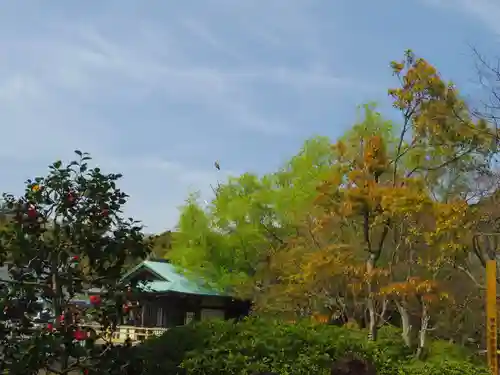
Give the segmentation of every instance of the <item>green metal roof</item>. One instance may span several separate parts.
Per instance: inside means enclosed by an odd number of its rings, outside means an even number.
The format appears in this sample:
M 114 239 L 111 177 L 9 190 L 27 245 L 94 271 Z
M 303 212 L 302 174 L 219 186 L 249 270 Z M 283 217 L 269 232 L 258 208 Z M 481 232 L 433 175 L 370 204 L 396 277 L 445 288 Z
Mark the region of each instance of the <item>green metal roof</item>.
M 157 276 L 159 280 L 152 281 L 145 283 L 145 289 L 154 292 L 175 292 L 179 293 L 212 296 L 221 296 L 221 294 L 216 291 L 203 286 L 193 281 L 188 279 L 173 265 L 165 261 L 156 261 L 148 260 L 141 263 L 123 276 L 120 282 L 123 282 L 129 279 L 135 274 L 144 269 L 148 270 Z

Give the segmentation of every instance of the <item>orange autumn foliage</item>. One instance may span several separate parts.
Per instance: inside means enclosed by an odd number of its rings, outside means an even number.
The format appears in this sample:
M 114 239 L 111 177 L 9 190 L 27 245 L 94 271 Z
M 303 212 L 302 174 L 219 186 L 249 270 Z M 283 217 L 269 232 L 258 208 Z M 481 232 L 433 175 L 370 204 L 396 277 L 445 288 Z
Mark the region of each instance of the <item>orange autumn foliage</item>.
M 429 303 L 440 299 L 445 299 L 449 298 L 449 294 L 441 290 L 438 282 L 432 280 L 428 280 L 417 277 L 409 277 L 408 279 L 402 282 L 394 282 L 380 288 L 380 295 L 390 295 L 398 298 L 405 297 L 419 296 Z
M 321 321 L 340 312 L 353 321 L 365 318 L 367 309 L 376 310 L 369 319 L 372 328 L 382 324 L 373 317 L 381 314 L 389 301 L 411 314 L 423 314 L 425 304 L 425 314 L 436 314 L 435 306 L 452 305 L 454 299 L 442 275 L 452 273 L 468 252 L 467 231 L 474 226 L 476 220 L 464 195 L 455 193 L 452 185 L 448 196 L 441 192 L 442 185 L 455 181 L 449 171 L 465 176 L 482 162 L 491 145 L 486 124 L 482 121 L 474 122 L 454 86 L 442 79 L 435 68 L 426 61 L 407 54 L 402 62 L 394 63 L 393 68 L 401 86 L 388 90 L 394 104 L 403 114 L 403 125 L 396 130 L 371 109 L 367 110 L 364 120 L 331 146 L 332 157 L 328 175 L 318 184 L 316 201 L 300 221 L 294 223 L 293 232 L 282 249 L 272 255 L 273 282 L 269 289 L 266 308 L 276 307 L 287 312 L 295 311 Z
M 407 51 L 403 60 L 399 62 L 393 61 L 391 65 L 393 72 L 399 79 L 400 87 L 388 89 L 388 93 L 393 100 L 393 106 L 402 112 L 405 117 L 411 122 L 412 145 L 421 144 L 430 151 L 436 151 L 443 152 L 457 161 L 456 156 L 460 157 L 473 153 L 489 152 L 491 148 L 491 136 L 497 133 L 482 119 L 474 122 L 465 103 L 461 98 L 453 83 L 443 81 L 436 69 L 424 59 L 416 57 L 411 51 Z M 459 155 L 450 155 L 459 151 Z M 437 163 L 443 160 L 437 158 Z
M 390 289 L 405 295 L 420 295 L 425 300 L 440 299 L 439 284 L 431 280 L 439 268 L 451 265 L 452 261 L 464 252 L 463 230 L 470 226 L 471 219 L 467 202 L 461 198 L 440 202 L 436 197 L 433 184 L 438 183 L 449 167 L 462 167 L 485 151 L 489 145 L 481 130 L 485 129 L 484 122 L 472 123 L 466 107 L 452 84 L 443 81 L 433 66 L 423 59 L 417 59 L 409 52 L 403 62 L 393 64 L 394 72 L 400 80 L 400 87 L 388 90 L 395 107 L 402 111 L 405 120 L 399 139 L 393 140 L 369 131 L 350 138 L 356 140 L 360 146 L 357 153 L 348 150 L 356 150 L 357 145 L 351 146 L 341 139 L 333 147 L 339 158 L 332 171 L 332 177 L 324 182 L 318 189 L 317 204 L 321 206 L 324 214 L 318 220 L 319 225 L 316 231 L 328 230 L 342 221 L 358 228 L 356 242 L 378 261 L 387 247 L 388 232 L 400 236 L 394 244 L 401 251 L 394 259 L 400 259 L 391 265 L 392 275 L 384 274 L 386 285 L 372 285 L 369 294 L 397 298 L 397 293 L 388 293 Z M 422 275 L 417 278 L 402 270 L 410 268 Z M 371 266 L 365 270 L 375 274 L 377 269 Z

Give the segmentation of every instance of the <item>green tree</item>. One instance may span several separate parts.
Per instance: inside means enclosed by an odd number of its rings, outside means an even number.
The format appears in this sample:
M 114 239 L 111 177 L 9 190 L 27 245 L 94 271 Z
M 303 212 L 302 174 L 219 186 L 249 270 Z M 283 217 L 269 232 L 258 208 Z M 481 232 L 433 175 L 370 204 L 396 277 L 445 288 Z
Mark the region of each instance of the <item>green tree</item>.
M 158 258 L 164 258 L 168 256 L 168 252 L 171 250 L 173 245 L 176 240 L 176 233 L 169 230 L 158 235 L 154 235 L 147 237 L 151 241 L 152 249 L 151 256 Z
M 326 138 L 315 138 L 306 142 L 300 152 L 281 168 L 278 172 L 259 176 L 248 173 L 219 185 L 213 200 L 206 207 L 198 201 L 196 196 L 190 197 L 182 209 L 174 244 L 168 256 L 174 262 L 197 276 L 201 276 L 223 289 L 229 289 L 242 296 L 256 300 L 271 283 L 275 282 L 269 272 L 270 264 L 273 255 L 285 247 L 287 239 L 296 229 L 298 220 L 306 216 L 308 210 L 316 196 L 316 186 L 326 176 L 331 164 L 331 142 Z
M 120 319 L 124 295 L 118 288 L 116 283 L 128 258 L 144 258 L 149 252 L 148 243 L 144 241 L 141 224 L 134 219 L 123 219 L 122 208 L 128 196 L 116 186 L 121 174 L 103 174 L 99 168 L 89 168 L 88 162 L 90 158 L 88 154 L 76 151 L 79 158 L 64 166 L 60 160 L 51 165 L 48 175 L 27 181 L 23 196 L 4 195 L 5 204 L 13 218 L 7 227 L 2 230 L 0 238 L 0 260 L 8 264 L 10 279 L 1 281 L 0 300 L 0 315 L 3 328 L 1 338 L 3 350 L 0 368 L 10 374 L 38 374 L 41 369 L 54 373 L 66 373 L 79 370 L 89 374 L 106 373 L 123 373 L 120 369 L 125 363 L 125 359 L 116 360 L 114 365 L 108 368 L 102 368 L 108 355 L 103 355 L 98 348 L 90 344 L 85 348 L 78 343 L 87 338 L 74 320 L 68 309 L 71 299 L 90 288 L 99 288 L 103 294 L 94 300 L 93 318 L 105 328 L 114 328 Z M 51 307 L 56 317 L 55 325 L 26 336 L 18 336 L 29 327 L 31 317 L 40 310 L 42 301 Z M 15 322 L 12 315 L 15 310 L 23 311 L 23 319 Z

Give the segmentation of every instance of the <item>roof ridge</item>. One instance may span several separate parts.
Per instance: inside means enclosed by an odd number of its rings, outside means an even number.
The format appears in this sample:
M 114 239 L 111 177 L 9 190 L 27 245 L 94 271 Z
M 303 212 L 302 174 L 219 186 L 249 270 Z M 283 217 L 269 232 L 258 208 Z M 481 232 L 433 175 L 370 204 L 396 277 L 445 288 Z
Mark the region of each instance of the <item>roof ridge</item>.
M 166 263 L 171 264 L 171 263 L 169 259 L 161 258 L 148 258 L 150 259 L 145 259 L 145 261 L 161 263 Z

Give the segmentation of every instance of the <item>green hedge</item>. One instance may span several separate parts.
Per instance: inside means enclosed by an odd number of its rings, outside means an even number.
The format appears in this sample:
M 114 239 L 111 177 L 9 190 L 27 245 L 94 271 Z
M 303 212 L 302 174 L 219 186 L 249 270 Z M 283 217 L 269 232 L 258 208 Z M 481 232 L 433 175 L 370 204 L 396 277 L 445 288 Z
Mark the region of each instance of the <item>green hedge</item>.
M 367 340 L 365 331 L 348 328 L 302 322 L 290 324 L 253 318 L 237 323 L 225 321 L 208 322 L 172 329 L 160 337 L 152 340 L 136 348 L 136 352 L 143 360 L 144 373 L 152 375 L 175 375 L 179 374 L 198 375 L 243 375 L 266 370 L 274 371 L 283 375 L 328 374 L 328 369 L 334 360 L 343 356 L 347 353 L 354 353 L 374 363 L 379 375 L 488 375 L 486 369 L 465 358 L 458 358 L 456 354 L 451 356 L 433 355 L 432 348 L 427 362 L 413 361 L 411 352 L 405 347 L 397 330 L 386 329 L 380 332 L 379 340 L 374 343 Z

